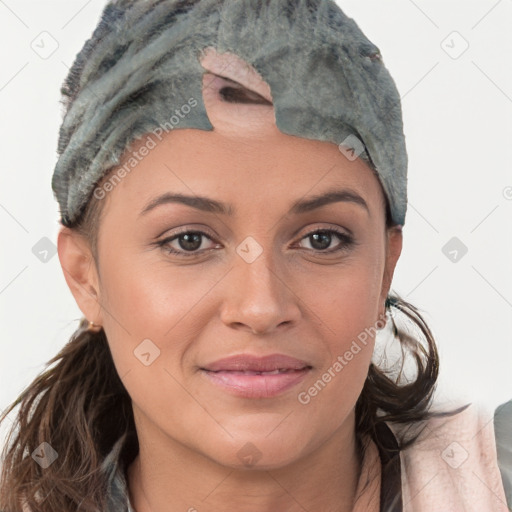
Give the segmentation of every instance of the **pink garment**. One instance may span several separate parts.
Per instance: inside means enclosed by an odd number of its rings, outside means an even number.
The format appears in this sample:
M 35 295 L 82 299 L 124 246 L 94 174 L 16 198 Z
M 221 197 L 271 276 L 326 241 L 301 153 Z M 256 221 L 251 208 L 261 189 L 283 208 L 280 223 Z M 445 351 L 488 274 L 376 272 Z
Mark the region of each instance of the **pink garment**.
M 403 512 L 508 512 L 505 494 L 497 461 L 496 441 L 494 431 L 493 412 L 487 411 L 484 407 L 473 404 L 455 416 L 427 420 L 427 426 L 418 439 L 411 447 L 400 453 L 403 506 Z M 400 427 L 390 424 L 393 433 L 400 432 Z

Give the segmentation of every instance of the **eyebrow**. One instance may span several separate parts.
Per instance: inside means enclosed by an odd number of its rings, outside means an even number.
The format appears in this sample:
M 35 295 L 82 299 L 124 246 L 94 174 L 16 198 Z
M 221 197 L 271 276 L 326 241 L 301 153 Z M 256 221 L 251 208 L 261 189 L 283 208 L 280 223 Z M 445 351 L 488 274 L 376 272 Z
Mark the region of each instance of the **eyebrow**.
M 205 212 L 213 213 L 231 216 L 235 213 L 236 209 L 232 206 L 204 196 L 194 196 L 177 193 L 165 193 L 151 200 L 145 205 L 140 214 L 142 216 L 161 205 L 172 203 L 182 204 Z M 369 213 L 369 208 L 365 200 L 356 192 L 350 189 L 336 189 L 327 191 L 325 193 L 313 196 L 306 199 L 300 199 L 293 203 L 289 211 L 292 214 L 299 214 L 306 213 L 326 205 L 338 202 L 349 202 L 361 206 Z

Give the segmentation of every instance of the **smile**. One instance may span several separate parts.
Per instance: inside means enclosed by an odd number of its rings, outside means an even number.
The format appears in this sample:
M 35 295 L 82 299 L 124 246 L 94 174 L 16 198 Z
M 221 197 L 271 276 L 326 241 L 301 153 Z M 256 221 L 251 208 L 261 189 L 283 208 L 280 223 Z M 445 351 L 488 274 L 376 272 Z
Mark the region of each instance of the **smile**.
M 303 381 L 312 368 L 308 362 L 288 355 L 275 353 L 266 355 L 260 355 L 240 353 L 214 361 L 200 368 L 202 374 L 207 378 L 208 382 L 233 395 L 246 398 L 266 398 L 275 397 Z

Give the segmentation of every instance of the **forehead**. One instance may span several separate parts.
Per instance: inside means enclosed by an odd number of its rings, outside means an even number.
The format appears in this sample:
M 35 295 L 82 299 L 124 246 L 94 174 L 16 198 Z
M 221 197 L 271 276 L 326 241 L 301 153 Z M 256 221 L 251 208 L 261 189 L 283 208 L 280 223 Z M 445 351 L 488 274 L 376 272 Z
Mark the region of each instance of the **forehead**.
M 344 188 L 352 190 L 361 196 L 375 215 L 382 209 L 383 197 L 378 180 L 371 169 L 360 158 L 350 162 L 335 144 L 286 135 L 270 125 L 259 131 L 258 137 L 252 137 L 242 130 L 237 136 L 216 130 L 177 129 L 162 136 L 161 140 L 156 140 L 151 134 L 143 138 L 126 152 L 119 169 L 128 168 L 130 160 L 153 140 L 152 149 L 109 191 L 108 210 L 127 217 L 137 217 L 149 201 L 164 193 L 177 193 L 189 195 L 206 196 L 234 205 L 236 211 L 263 216 L 262 208 L 268 211 L 273 210 L 282 215 L 289 206 L 300 198 L 320 194 L 327 190 Z

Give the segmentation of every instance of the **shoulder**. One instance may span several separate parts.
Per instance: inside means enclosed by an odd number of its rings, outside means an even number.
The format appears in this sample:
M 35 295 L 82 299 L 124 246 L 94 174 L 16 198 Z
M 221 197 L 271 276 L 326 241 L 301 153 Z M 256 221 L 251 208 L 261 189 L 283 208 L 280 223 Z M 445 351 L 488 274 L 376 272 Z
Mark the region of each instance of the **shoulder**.
M 503 512 L 508 512 L 506 489 L 506 482 L 502 477 L 502 466 L 510 477 L 510 466 L 507 462 L 512 452 L 512 442 L 510 430 L 510 409 L 505 407 L 496 411 L 497 424 L 495 421 L 495 410 L 480 404 L 471 403 L 452 407 L 435 407 L 437 415 L 426 420 L 420 425 L 421 431 L 416 441 L 400 453 L 402 472 L 401 476 L 404 504 L 408 503 L 415 510 L 434 510 L 441 509 L 475 511 L 488 510 Z M 406 426 L 392 428 L 396 433 L 403 433 Z M 461 409 L 453 415 L 449 411 Z M 495 426 L 500 433 L 495 436 Z

